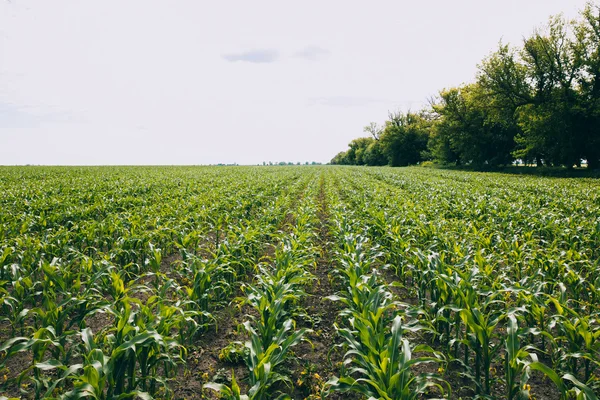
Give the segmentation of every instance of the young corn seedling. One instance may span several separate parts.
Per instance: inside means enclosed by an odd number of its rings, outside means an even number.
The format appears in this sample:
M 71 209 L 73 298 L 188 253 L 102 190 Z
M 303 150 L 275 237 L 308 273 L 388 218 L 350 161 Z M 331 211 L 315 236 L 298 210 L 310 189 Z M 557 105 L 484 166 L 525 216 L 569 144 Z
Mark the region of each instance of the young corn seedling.
M 434 353 L 430 346 L 420 345 L 411 350 L 408 340 L 403 338 L 402 319 L 399 315 L 393 320 L 390 332 L 386 333 L 375 330 L 372 322 L 359 318 L 351 320 L 351 329 L 338 329 L 339 334 L 343 337 L 349 349 L 345 356 L 345 363 L 353 366 L 346 376 L 332 378 L 328 383 L 328 391 L 337 391 L 343 393 L 350 391 L 358 393 L 371 398 L 390 400 L 403 400 L 416 399 L 428 392 L 429 387 L 435 387 L 444 393 L 444 381 L 437 375 L 424 373 L 415 375 L 411 368 L 420 364 L 441 362 L 437 357 L 412 357 L 413 352 L 425 352 Z

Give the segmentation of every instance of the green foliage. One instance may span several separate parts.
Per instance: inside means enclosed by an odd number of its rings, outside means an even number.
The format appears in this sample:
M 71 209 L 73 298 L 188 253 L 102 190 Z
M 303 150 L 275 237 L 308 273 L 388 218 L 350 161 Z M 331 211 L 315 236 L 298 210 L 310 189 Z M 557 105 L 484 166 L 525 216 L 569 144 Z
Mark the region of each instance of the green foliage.
M 219 314 L 237 304 L 246 315 L 236 316 L 236 341 L 221 351 L 222 358 L 246 367 L 245 380 L 234 377 L 205 385 L 226 398 L 287 398 L 300 392 L 314 397 L 340 391 L 386 399 L 451 396 L 448 385 L 458 373 L 465 397 L 522 399 L 537 394 L 540 373 L 561 398 L 596 399 L 600 389 L 600 277 L 600 189 L 597 181 L 470 173 L 426 168 L 217 168 L 48 168 L 0 168 L 0 274 L 0 302 L 4 342 L 0 344 L 0 390 L 10 396 L 24 394 L 34 398 L 174 398 L 174 380 L 199 374 L 206 383 L 214 371 L 190 371 L 191 360 L 197 361 L 199 337 L 215 329 L 222 335 Z M 308 338 L 315 337 L 314 351 L 319 352 L 324 331 L 307 307 L 320 301 L 337 315 L 328 322 L 335 327 L 337 346 L 326 350 L 343 363 L 310 364 L 311 377 L 296 374 L 297 357 L 312 350 Z M 323 294 L 324 283 L 330 283 L 334 291 Z
M 526 164 L 572 167 L 582 165 L 582 160 L 586 160 L 588 169 L 600 168 L 600 5 L 589 2 L 576 21 L 567 21 L 563 15 L 551 17 L 545 27 L 536 30 L 519 48 L 500 43 L 497 50 L 481 62 L 474 82 L 441 90 L 437 96 L 430 100 L 430 107 L 417 114 L 407 113 L 391 114 L 382 133 L 374 123 L 364 130 L 371 133 L 391 166 L 407 166 L 432 158 L 443 164 L 470 165 L 481 168 L 509 165 L 516 161 Z M 339 154 L 332 160 L 332 164 L 379 165 L 377 157 L 365 156 L 365 144 L 359 145 L 357 141 L 368 140 L 364 138 L 351 142 L 349 151 Z M 414 117 L 427 115 L 423 123 L 414 122 Z
M 371 133 L 373 137 L 358 138 L 349 143 L 349 150 L 338 154 L 331 160 L 331 164 L 348 165 L 359 165 L 380 166 L 384 165 L 397 166 L 403 166 L 417 164 L 428 157 L 427 148 L 431 123 L 430 116 L 425 113 L 416 114 L 409 112 L 392 114 L 382 129 L 373 124 L 365 128 L 365 132 Z
M 511 152 L 514 147 L 514 137 L 517 131 L 515 125 L 501 115 L 497 115 L 497 111 L 489 102 L 489 94 L 480 85 L 473 84 L 446 90 L 440 92 L 438 101 L 433 106 L 433 111 L 440 116 L 435 127 L 435 139 L 431 141 L 430 146 L 433 153 L 440 162 L 447 163 L 454 162 L 458 164 L 469 163 L 477 166 L 510 164 L 512 161 Z
M 404 166 L 416 164 L 423 160 L 423 153 L 427 148 L 430 127 L 431 123 L 428 115 L 424 113 L 417 114 L 408 112 L 391 114 L 380 137 L 382 152 L 387 156 L 389 166 Z
M 249 389 L 247 395 L 241 395 L 234 377 L 229 386 L 210 382 L 205 387 L 219 392 L 222 397 L 233 399 L 243 398 L 254 399 L 290 398 L 275 388 L 282 385 L 292 386 L 292 380 L 281 371 L 283 363 L 291 357 L 291 349 L 303 340 L 310 330 L 305 328 L 297 329 L 293 318 L 304 314 L 298 305 L 305 295 L 304 287 L 314 279 L 308 268 L 314 264 L 315 251 L 312 242 L 314 238 L 312 232 L 316 210 L 313 203 L 306 201 L 298 207 L 295 225 L 288 227 L 292 232 L 281 234 L 279 246 L 275 249 L 275 253 L 271 262 L 256 266 L 257 272 L 254 283 L 242 285 L 243 297 L 239 299 L 240 304 L 250 305 L 257 315 L 250 315 L 248 320 L 243 324 L 249 339 L 245 344 L 244 360 L 249 370 Z M 239 350 L 235 350 L 235 355 L 239 355 Z M 223 356 L 231 355 L 231 350 Z
M 21 386 L 36 398 L 75 398 L 88 397 L 100 399 L 171 397 L 170 383 L 185 364 L 188 346 L 207 330 L 216 328 L 215 310 L 229 303 L 240 278 L 246 276 L 259 261 L 265 243 L 272 239 L 288 214 L 292 195 L 306 188 L 313 175 L 282 168 L 280 174 L 260 174 L 258 169 L 248 169 L 242 173 L 213 168 L 58 168 L 1 168 L 0 183 L 4 193 L 0 215 L 0 304 L 3 322 L 13 338 L 0 344 L 0 369 L 20 355 L 30 362 L 0 381 L 4 388 L 17 392 Z M 303 224 L 312 230 L 311 219 L 303 218 Z M 296 244 L 293 251 L 299 246 L 310 252 L 313 247 Z M 303 264 L 307 255 L 298 258 Z
M 348 325 L 340 328 L 348 348 L 378 349 L 376 327 L 361 335 L 364 317 L 376 318 L 362 285 L 377 293 L 377 279 L 371 276 L 366 282 L 353 277 L 362 274 L 377 275 L 377 271 L 386 267 L 397 275 L 396 287 L 419 302 L 386 311 L 405 318 L 405 326 L 418 328 L 430 341 L 445 349 L 448 367 L 469 381 L 473 396 L 518 399 L 536 396 L 537 390 L 529 380 L 534 373 L 546 375 L 564 399 L 574 396 L 595 400 L 600 383 L 591 371 L 598 371 L 597 340 L 600 334 L 597 302 L 598 228 L 597 182 L 593 180 L 553 179 L 543 182 L 538 178 L 467 173 L 420 168 L 394 171 L 390 169 L 352 169 L 351 178 L 340 169 L 341 198 L 349 204 L 339 207 L 334 228 L 344 255 L 338 262 L 342 270 L 337 275 L 342 282 L 356 282 L 356 289 L 349 289 L 332 298 L 357 311 L 344 311 L 339 315 L 347 319 Z M 338 390 L 353 390 L 343 382 L 370 392 L 366 395 L 379 398 L 362 375 L 369 368 L 349 369 L 343 366 L 339 379 L 330 383 Z M 349 368 L 355 365 L 355 355 L 347 354 Z M 499 394 L 494 387 L 506 387 L 506 393 Z M 372 269 L 363 262 L 349 262 L 368 259 Z M 359 242 L 354 232 L 364 232 Z M 385 310 L 391 301 L 380 305 Z
M 220 360 L 232 364 L 236 364 L 244 360 L 248 356 L 247 352 L 247 348 L 242 343 L 238 342 L 234 342 L 221 349 L 218 356 Z

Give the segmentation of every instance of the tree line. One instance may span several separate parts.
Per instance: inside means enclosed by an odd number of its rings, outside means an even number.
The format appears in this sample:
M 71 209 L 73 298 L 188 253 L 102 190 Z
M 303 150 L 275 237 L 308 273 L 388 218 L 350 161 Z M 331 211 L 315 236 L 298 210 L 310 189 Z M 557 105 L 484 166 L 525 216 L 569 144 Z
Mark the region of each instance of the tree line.
M 576 20 L 568 21 L 561 15 L 552 17 L 544 27 L 536 30 L 518 47 L 500 43 L 498 49 L 480 63 L 474 82 L 460 86 L 444 89 L 430 99 L 427 107 L 419 111 L 390 113 L 383 126 L 372 123 L 364 129 L 370 135 L 350 141 L 348 150 L 338 154 L 331 160 L 331 164 L 408 166 L 430 160 L 442 164 L 485 166 L 502 166 L 519 162 L 541 166 L 581 166 L 583 161 L 590 168 L 600 168 L 600 5 L 589 2 Z

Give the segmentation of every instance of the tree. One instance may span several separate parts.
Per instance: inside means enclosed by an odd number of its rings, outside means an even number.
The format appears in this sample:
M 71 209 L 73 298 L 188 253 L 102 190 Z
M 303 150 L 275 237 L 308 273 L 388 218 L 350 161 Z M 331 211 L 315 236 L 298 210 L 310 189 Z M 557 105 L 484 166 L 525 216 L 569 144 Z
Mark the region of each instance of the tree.
M 404 166 L 416 164 L 423 160 L 422 156 L 423 152 L 427 150 L 427 145 L 429 138 L 429 134 L 430 122 L 424 113 L 391 113 L 380 137 L 382 152 L 387 158 L 389 166 Z
M 364 153 L 363 158 L 365 165 L 372 166 L 382 166 L 387 164 L 387 158 L 384 153 L 380 140 L 376 140 L 369 144 Z
M 478 83 L 497 99 L 495 103 L 496 109 L 508 120 L 512 120 L 517 126 L 515 157 L 527 160 L 535 159 L 539 167 L 543 164 L 572 166 L 579 163 L 582 158 L 588 159 L 590 166 L 594 167 L 600 157 L 598 134 L 597 101 L 600 82 L 598 62 L 598 40 L 600 36 L 598 7 L 588 4 L 579 23 L 568 22 L 561 16 L 552 17 L 545 29 L 538 30 L 530 37 L 525 39 L 520 52 L 501 44 L 497 52 L 484 61 L 479 69 Z
M 593 169 L 600 168 L 600 6 L 589 2 L 581 15 L 581 20 L 576 24 L 574 29 L 579 47 L 578 52 L 581 58 L 581 72 L 578 76 L 577 82 L 581 92 L 579 107 L 582 116 L 577 127 L 581 134 L 583 145 L 583 156 L 588 162 L 588 167 Z
M 383 131 L 383 127 L 381 127 L 377 124 L 378 123 L 370 122 L 370 124 L 364 127 L 363 130 L 365 133 L 369 133 L 375 140 L 379 140 L 380 136 L 381 135 Z
M 368 137 L 361 138 L 355 139 L 350 142 L 349 156 L 352 161 L 353 165 L 365 165 L 364 154 L 369 145 L 373 143 L 375 139 Z
M 336 165 L 345 165 L 349 164 L 347 161 L 347 151 L 342 151 L 335 155 L 330 162 L 331 164 Z
M 577 106 L 579 93 L 574 85 L 581 66 L 580 47 L 571 33 L 572 25 L 565 21 L 563 17 L 557 16 L 550 19 L 546 32 L 538 31 L 531 37 L 525 40 L 522 52 L 522 57 L 527 67 L 528 77 L 534 88 L 533 101 L 518 110 L 519 123 L 523 130 L 523 140 L 525 144 L 533 143 L 536 150 L 541 148 L 548 163 L 572 166 L 583 157 L 577 121 L 579 112 Z
M 475 83 L 443 90 L 430 102 L 431 110 L 417 113 L 393 113 L 382 128 L 372 122 L 363 129 L 372 136 L 351 141 L 348 151 L 337 156 L 337 160 L 351 164 L 379 165 L 385 158 L 390 166 L 411 165 L 432 157 L 441 162 L 482 166 L 506 165 L 517 159 L 542 165 L 579 166 L 582 159 L 587 160 L 589 168 L 600 168 L 600 6 L 589 2 L 577 21 L 568 21 L 561 15 L 550 18 L 548 24 L 523 40 L 522 46 L 518 48 L 500 43 L 496 51 L 479 64 Z
M 434 138 L 430 143 L 432 152 L 442 162 L 470 163 L 477 166 L 509 164 L 512 160 L 511 152 L 514 148 L 515 126 L 505 119 L 505 115 L 494 108 L 494 100 L 489 92 L 482 86 L 477 83 L 441 91 L 437 100 L 432 105 L 434 112 L 438 115 Z

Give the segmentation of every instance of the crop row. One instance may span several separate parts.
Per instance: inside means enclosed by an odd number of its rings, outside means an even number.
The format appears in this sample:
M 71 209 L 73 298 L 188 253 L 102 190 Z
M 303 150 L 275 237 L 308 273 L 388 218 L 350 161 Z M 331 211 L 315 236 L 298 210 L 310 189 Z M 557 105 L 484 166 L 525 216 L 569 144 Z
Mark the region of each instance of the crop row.
M 596 399 L 600 388 L 600 188 L 595 180 L 546 179 L 411 168 L 404 169 L 343 167 L 301 168 L 158 168 L 154 167 L 44 168 L 0 168 L 0 374 L 1 389 L 9 396 L 61 399 L 179 398 L 183 380 L 203 376 L 195 397 L 217 396 L 233 399 L 259 399 L 302 397 L 401 399 L 441 397 L 526 399 L 530 397 Z M 230 375 L 193 365 L 211 342 L 212 329 L 234 340 L 210 353 L 223 359 L 219 366 L 234 366 Z M 338 314 L 324 339 L 321 317 Z M 336 344 L 316 355 L 310 340 L 331 344 Z M 310 360 L 297 360 L 297 354 L 311 354 Z M 342 361 L 339 365 L 329 362 L 332 355 Z M 313 359 L 321 359 L 323 365 L 310 366 Z M 322 311 L 332 304 L 331 315 Z
M 312 177 L 291 172 L 283 174 L 257 174 L 251 170 L 243 171 L 241 176 L 230 173 L 222 174 L 172 174 L 170 170 L 86 170 L 82 172 L 44 169 L 25 172 L 32 175 L 25 178 L 15 172 L 2 180 L 9 194 L 2 199 L 7 206 L 2 214 L 0 301 L 3 317 L 0 368 L 3 372 L 5 389 L 13 395 L 22 394 L 29 398 L 79 398 L 83 396 L 100 399 L 171 396 L 170 383 L 185 365 L 188 348 L 198 336 L 217 323 L 213 311 L 229 303 L 238 285 L 253 273 L 268 243 L 275 241 L 295 199 L 307 186 Z
M 366 228 L 343 203 L 332 201 L 334 211 L 331 223 L 336 247 L 336 268 L 333 274 L 340 288 L 340 292 L 327 298 L 332 301 L 340 302 L 344 306 L 339 315 L 340 326 L 335 326 L 342 341 L 337 345 L 346 351 L 339 375 L 329 380 L 326 392 L 356 392 L 369 398 L 384 399 L 416 399 L 424 395 L 450 393 L 450 387 L 436 372 L 415 372 L 415 368 L 426 364 L 445 365 L 444 356 L 426 344 L 412 345 L 408 336 L 430 329 L 419 320 L 421 314 L 419 309 L 399 301 L 384 280 L 380 261 L 382 254 L 378 246 L 373 244 L 366 234 Z
M 432 327 L 429 343 L 449 356 L 450 369 L 469 381 L 472 395 L 483 397 L 501 394 L 509 399 L 527 397 L 536 391 L 531 376 L 537 370 L 553 382 L 560 397 L 566 399 L 569 393 L 575 393 L 582 398 L 594 398 L 599 388 L 600 338 L 598 295 L 598 250 L 600 246 L 599 192 L 585 183 L 553 181 L 546 186 L 533 179 L 496 176 L 494 180 L 484 175 L 437 171 L 407 170 L 400 174 L 381 169 L 366 172 L 356 170 L 353 175 L 338 173 L 339 193 L 350 205 L 368 236 L 381 252 L 379 263 L 394 272 L 397 280 L 394 284 L 405 291 L 405 301 L 414 300 L 423 312 L 421 319 Z M 581 185 L 576 191 L 570 185 Z
M 310 270 L 315 266 L 317 251 L 315 244 L 317 219 L 313 193 L 301 199 L 294 216 L 294 222 L 281 232 L 272 257 L 257 265 L 253 282 L 242 285 L 243 297 L 238 300 L 238 304 L 250 306 L 252 311 L 246 316 L 247 320 L 243 323 L 248 339 L 244 344 L 237 342 L 231 343 L 229 347 L 238 348 L 239 357 L 243 360 L 249 371 L 248 388 L 247 394 L 243 394 L 233 375 L 230 385 L 210 383 L 204 387 L 217 390 L 224 399 L 252 399 L 291 398 L 287 393 L 293 388 L 293 382 L 284 366 L 292 356 L 292 348 L 302 341 L 310 330 L 306 328 L 297 328 L 296 319 L 309 319 L 301 305 L 307 294 L 305 290 L 315 279 Z

